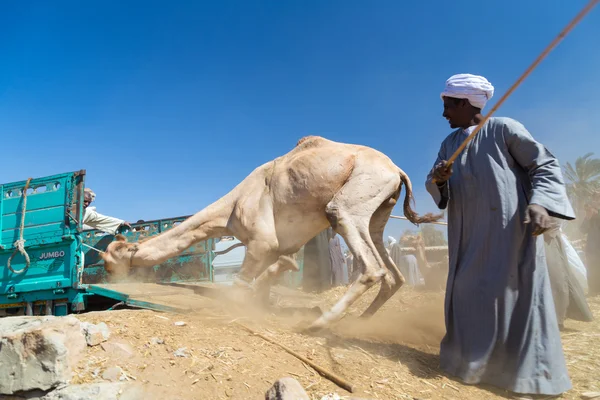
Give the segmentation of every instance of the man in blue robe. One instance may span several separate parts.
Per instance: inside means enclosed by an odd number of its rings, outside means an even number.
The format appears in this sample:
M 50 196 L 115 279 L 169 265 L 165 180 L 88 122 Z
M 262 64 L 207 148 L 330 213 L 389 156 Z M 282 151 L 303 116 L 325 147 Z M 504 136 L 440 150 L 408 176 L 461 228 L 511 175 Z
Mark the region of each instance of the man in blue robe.
M 510 118 L 491 117 L 450 167 L 446 161 L 483 119 L 481 110 L 493 95 L 493 87 L 484 77 L 461 73 L 448 79 L 443 94 L 443 115 L 454 130 L 442 143 L 434 167 L 427 178 L 426 187 L 440 209 L 448 209 L 449 271 L 446 289 L 445 308 L 446 334 L 440 345 L 440 368 L 470 384 L 485 383 L 520 394 L 557 395 L 571 389 L 558 326 L 547 267 L 542 233 L 550 227 L 550 216 L 570 221 L 575 218 L 558 161 L 545 146 L 536 141 L 522 124 Z

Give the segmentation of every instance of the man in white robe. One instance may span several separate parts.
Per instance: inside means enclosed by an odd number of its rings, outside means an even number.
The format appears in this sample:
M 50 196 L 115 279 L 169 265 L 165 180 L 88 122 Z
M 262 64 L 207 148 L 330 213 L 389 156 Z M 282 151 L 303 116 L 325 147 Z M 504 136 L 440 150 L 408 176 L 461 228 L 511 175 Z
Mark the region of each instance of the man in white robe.
M 132 230 L 130 223 L 121 219 L 103 215 L 96 211 L 97 208 L 89 205 L 95 200 L 96 195 L 91 189 L 87 188 L 84 191 L 84 207 L 83 226 L 83 230 L 97 229 L 110 234 L 115 235 L 121 227 L 125 226 Z
M 443 370 L 470 384 L 484 383 L 522 394 L 558 395 L 572 388 L 563 353 L 547 267 L 542 233 L 550 227 L 550 216 L 567 220 L 576 218 L 567 196 L 563 177 L 558 161 L 543 145 L 536 141 L 522 124 L 510 118 L 491 117 L 449 168 L 447 161 L 483 118 L 481 111 L 493 94 L 494 88 L 484 77 L 468 74 L 458 74 L 449 78 L 441 95 L 444 108 L 443 115 L 454 130 L 442 143 L 434 166 L 426 181 L 426 188 L 440 209 L 448 209 L 449 270 L 446 288 L 445 309 L 446 334 L 441 343 L 439 364 Z

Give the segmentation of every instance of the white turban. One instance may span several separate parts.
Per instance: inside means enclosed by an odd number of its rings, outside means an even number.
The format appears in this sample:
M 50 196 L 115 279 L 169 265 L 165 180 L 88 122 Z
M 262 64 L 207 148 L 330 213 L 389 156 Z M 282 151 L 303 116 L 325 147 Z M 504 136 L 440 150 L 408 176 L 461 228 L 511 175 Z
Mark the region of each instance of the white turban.
M 87 188 L 85 188 L 84 191 L 84 195 L 89 195 L 91 199 L 91 201 L 94 201 L 96 196 L 96 195 L 91 189 Z
M 470 74 L 458 74 L 450 77 L 446 82 L 445 90 L 441 93 L 440 98 L 449 97 L 463 99 L 467 99 L 471 105 L 480 109 L 483 109 L 488 101 L 493 97 L 494 92 L 494 88 L 488 80 L 484 77 Z
M 394 245 L 396 242 L 396 241 L 392 236 L 388 236 L 388 241 L 390 246 Z

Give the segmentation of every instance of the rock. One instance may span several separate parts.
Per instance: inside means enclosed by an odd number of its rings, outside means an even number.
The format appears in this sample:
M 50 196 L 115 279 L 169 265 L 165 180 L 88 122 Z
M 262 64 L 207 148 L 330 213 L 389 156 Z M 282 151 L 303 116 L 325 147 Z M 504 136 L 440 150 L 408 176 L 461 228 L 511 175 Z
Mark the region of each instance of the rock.
M 96 325 L 85 322 L 81 322 L 81 327 L 86 339 L 88 346 L 95 346 L 109 339 L 110 333 L 108 326 L 103 322 Z
M 183 321 L 178 321 L 173 324 L 176 326 L 184 326 L 187 324 Z
M 116 343 L 106 342 L 101 344 L 102 349 L 108 353 L 112 353 L 118 355 L 130 357 L 134 355 L 135 351 L 129 345 L 122 343 Z
M 102 379 L 107 380 L 112 382 L 116 382 L 122 380 L 121 378 L 125 376 L 124 372 L 123 371 L 120 367 L 111 367 L 107 369 L 102 373 Z
M 188 348 L 184 347 L 176 350 L 173 354 L 176 357 L 183 357 L 188 358 L 187 349 Z
M 155 345 L 160 344 L 164 344 L 164 340 L 160 338 L 156 337 L 154 337 L 150 339 L 150 344 Z
M 600 392 L 585 392 L 581 394 L 581 397 L 584 399 L 600 399 Z
M 320 400 L 341 400 L 341 397 L 336 393 L 329 393 L 321 398 Z
M 80 360 L 86 345 L 86 340 L 81 330 L 80 321 L 72 316 L 57 317 L 53 316 L 21 316 L 0 319 L 0 394 L 11 394 L 21 391 L 25 392 L 38 389 L 47 391 L 70 381 L 72 374 L 71 368 Z
M 58 389 L 46 395 L 40 400 L 82 400 L 86 399 L 103 400 L 139 400 L 148 399 L 148 396 L 139 385 L 128 383 L 92 383 L 90 384 L 73 385 Z
M 10 395 L 6 396 L 4 395 L 0 395 L 0 399 L 5 400 L 42 400 L 43 396 L 45 396 L 47 392 L 45 391 L 41 391 L 35 390 L 37 391 L 21 392 L 16 395 Z
M 301 385 L 296 379 L 289 377 L 285 377 L 276 381 L 273 385 L 265 394 L 265 400 L 310 400 L 309 396 Z

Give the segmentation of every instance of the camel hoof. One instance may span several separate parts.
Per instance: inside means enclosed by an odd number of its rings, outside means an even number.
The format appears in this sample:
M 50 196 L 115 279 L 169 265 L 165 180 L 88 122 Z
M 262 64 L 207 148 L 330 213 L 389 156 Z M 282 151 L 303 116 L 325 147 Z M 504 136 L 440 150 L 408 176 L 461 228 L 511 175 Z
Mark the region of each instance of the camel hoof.
M 324 327 L 319 325 L 314 326 L 312 325 L 309 326 L 303 329 L 302 333 L 309 335 L 314 335 L 323 331 L 324 331 Z
M 322 310 L 319 306 L 316 306 L 310 309 L 311 314 L 314 314 L 317 318 L 322 316 L 323 315 L 323 311 Z
M 247 289 L 253 291 L 255 289 L 253 285 L 243 280 L 238 277 L 234 277 L 232 282 L 234 287 L 238 288 Z
M 309 335 L 313 335 L 322 331 L 327 327 L 327 322 L 321 316 L 320 318 L 308 325 L 304 324 L 304 326 L 300 327 L 299 325 L 299 333 L 301 333 Z

